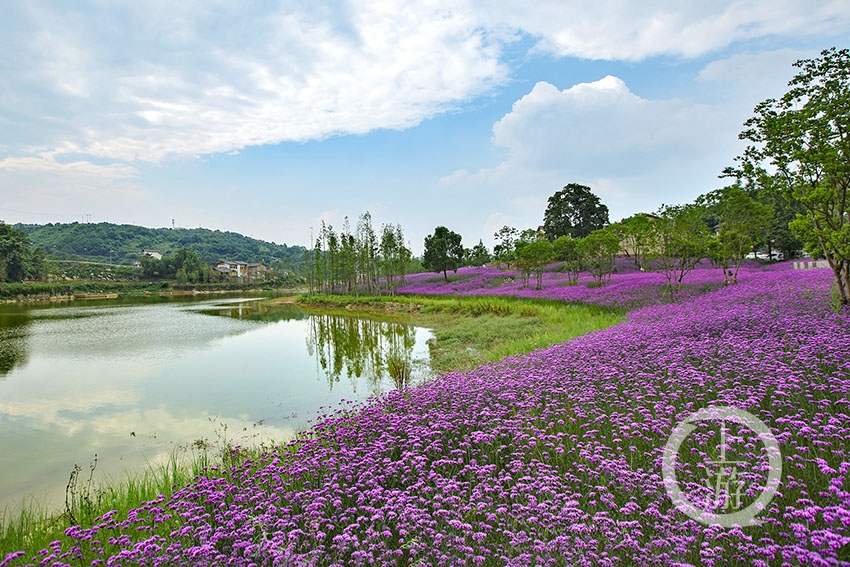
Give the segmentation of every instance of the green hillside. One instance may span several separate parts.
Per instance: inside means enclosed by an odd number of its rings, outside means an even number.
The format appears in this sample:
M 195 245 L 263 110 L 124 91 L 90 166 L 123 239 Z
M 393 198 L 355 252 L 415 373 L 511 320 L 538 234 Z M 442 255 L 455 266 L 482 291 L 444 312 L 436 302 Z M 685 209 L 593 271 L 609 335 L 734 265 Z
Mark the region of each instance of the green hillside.
M 139 259 L 143 249 L 155 249 L 166 255 L 172 255 L 182 248 L 194 250 L 206 262 L 213 263 L 223 259 L 270 263 L 276 259 L 283 259 L 288 263 L 296 263 L 300 261 L 304 248 L 300 246 L 286 246 L 255 239 L 236 233 L 200 228 L 195 229 L 177 228 L 149 228 L 132 225 L 120 225 L 109 223 L 79 223 L 73 222 L 42 225 L 16 224 L 14 228 L 27 232 L 34 245 L 44 250 L 50 258 L 64 260 L 84 260 L 88 261 L 129 264 Z

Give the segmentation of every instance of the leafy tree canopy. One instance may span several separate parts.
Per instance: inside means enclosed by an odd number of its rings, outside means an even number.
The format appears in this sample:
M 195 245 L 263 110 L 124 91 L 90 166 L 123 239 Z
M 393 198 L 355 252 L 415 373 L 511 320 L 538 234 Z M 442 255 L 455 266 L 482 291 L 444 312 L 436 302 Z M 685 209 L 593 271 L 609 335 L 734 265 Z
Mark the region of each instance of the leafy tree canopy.
M 0 283 L 9 281 L 14 282 L 19 282 L 25 279 L 36 279 L 40 277 L 43 269 L 44 251 L 33 249 L 31 241 L 26 233 L 0 221 Z
M 705 206 L 714 227 L 714 255 L 724 272 L 724 281 L 734 283 L 744 258 L 759 242 L 763 241 L 772 221 L 773 211 L 768 205 L 757 202 L 738 186 L 730 186 L 702 195 L 696 200 L 697 204 Z
M 544 228 L 547 238 L 551 241 L 563 235 L 568 235 L 574 238 L 583 238 L 595 230 L 605 227 L 609 221 L 609 212 L 607 208 L 588 186 L 572 183 L 567 185 L 549 198 L 544 217 Z
M 463 237 L 443 226 L 438 226 L 432 235 L 426 237 L 424 243 L 423 265 L 426 269 L 436 272 L 443 272 L 445 278 L 448 282 L 447 271 L 452 270 L 456 271 L 463 261 L 464 255 L 464 250 L 461 242 Z
M 480 239 L 478 244 L 477 244 L 471 249 L 465 251 L 466 259 L 466 264 L 470 266 L 482 266 L 490 262 L 491 258 L 487 248 Z
M 850 304 L 850 173 L 850 50 L 833 48 L 822 51 L 819 58 L 798 60 L 794 65 L 800 70 L 789 83 L 790 90 L 780 99 L 768 99 L 756 106 L 753 117 L 744 124 L 746 128 L 739 137 L 752 143 L 738 159 L 739 167 L 726 169 L 726 174 L 741 178 L 758 187 L 764 187 L 799 203 L 806 210 L 790 223 L 790 227 L 797 237 L 806 244 L 809 252 L 823 254 L 833 270 L 842 304 Z

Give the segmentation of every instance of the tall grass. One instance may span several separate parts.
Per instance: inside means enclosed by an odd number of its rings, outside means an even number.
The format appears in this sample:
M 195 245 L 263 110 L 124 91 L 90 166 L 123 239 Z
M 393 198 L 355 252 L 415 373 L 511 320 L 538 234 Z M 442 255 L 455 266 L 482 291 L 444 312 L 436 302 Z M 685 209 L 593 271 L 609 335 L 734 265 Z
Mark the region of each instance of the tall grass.
M 118 478 L 108 477 L 99 480 L 96 475 L 97 458 L 85 469 L 76 465 L 70 473 L 63 510 L 58 510 L 36 499 L 26 500 L 16 508 L 0 511 L 0 560 L 4 551 L 46 549 L 54 541 L 66 542 L 65 530 L 73 526 L 92 527 L 101 516 L 114 510 L 122 518 L 144 503 L 163 497 L 168 498 L 175 490 L 187 486 L 198 478 L 225 478 L 230 469 L 271 450 L 273 445 L 261 444 L 248 448 L 236 447 L 226 443 L 215 445 L 199 440 L 192 445 L 174 449 L 163 462 L 149 462 L 146 468 Z

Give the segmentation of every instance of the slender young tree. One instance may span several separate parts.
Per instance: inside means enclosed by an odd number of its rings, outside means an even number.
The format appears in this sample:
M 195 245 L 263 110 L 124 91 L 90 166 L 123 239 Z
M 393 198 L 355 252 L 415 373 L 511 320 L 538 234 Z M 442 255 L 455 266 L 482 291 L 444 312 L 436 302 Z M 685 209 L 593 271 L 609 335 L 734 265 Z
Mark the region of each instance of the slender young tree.
M 707 213 L 705 207 L 693 203 L 675 206 L 663 205 L 654 216 L 652 224 L 657 245 L 654 258 L 667 280 L 671 298 L 678 292 L 686 275 L 693 270 L 708 253 L 708 245 L 711 231 L 705 220 Z
M 577 253 L 582 259 L 586 268 L 600 285 L 605 282 L 605 275 L 609 280 L 614 268 L 614 259 L 620 248 L 620 238 L 616 230 L 611 227 L 606 227 L 592 232 L 577 242 Z
M 724 273 L 724 283 L 736 283 L 738 271 L 746 255 L 762 240 L 771 224 L 773 212 L 770 207 L 753 199 L 739 186 L 729 186 L 700 196 L 695 203 L 705 206 L 709 214 L 715 221 L 714 238 L 715 257 Z

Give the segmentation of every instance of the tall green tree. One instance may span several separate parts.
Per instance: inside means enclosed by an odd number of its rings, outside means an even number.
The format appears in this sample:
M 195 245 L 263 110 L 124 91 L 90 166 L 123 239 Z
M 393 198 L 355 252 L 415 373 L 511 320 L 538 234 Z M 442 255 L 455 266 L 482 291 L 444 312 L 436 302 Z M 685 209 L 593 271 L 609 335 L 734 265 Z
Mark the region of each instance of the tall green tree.
M 763 241 L 773 219 L 773 210 L 767 205 L 757 202 L 738 186 L 729 186 L 700 196 L 695 203 L 705 206 L 707 212 L 714 222 L 714 240 L 717 260 L 724 274 L 724 283 L 736 283 L 739 269 L 745 257 L 759 242 Z
M 515 227 L 506 225 L 494 233 L 494 237 L 498 243 L 494 246 L 493 257 L 499 268 L 504 264 L 510 263 L 514 258 L 514 248 L 519 232 Z
M 647 260 L 655 248 L 656 244 L 652 218 L 648 215 L 644 213 L 638 213 L 619 222 L 619 230 L 622 236 L 622 247 L 626 254 L 632 257 L 636 266 L 638 266 L 643 270 L 648 270 L 649 268 Z
M 445 280 L 448 281 L 447 270 L 457 271 L 463 261 L 464 251 L 462 244 L 462 237 L 456 233 L 443 226 L 438 226 L 432 235 L 426 237 L 424 243 L 423 265 L 426 269 L 436 272 L 443 272 Z
M 516 264 L 520 271 L 523 283 L 523 286 L 527 286 L 530 279 L 531 274 L 535 274 L 536 278 L 536 290 L 542 287 L 543 270 L 547 264 L 553 261 L 554 257 L 554 249 L 552 243 L 545 239 L 537 239 L 533 241 L 521 240 L 516 244 Z
M 563 269 L 567 275 L 570 282 L 577 282 L 579 274 L 584 268 L 584 260 L 579 245 L 580 239 L 575 239 L 567 235 L 564 235 L 557 238 L 553 243 L 553 250 L 555 259 L 564 262 Z
M 386 287 L 390 294 L 394 294 L 398 284 L 402 282 L 406 273 L 411 253 L 404 243 L 402 227 L 398 225 L 382 224 L 380 245 L 381 265 Z
M 574 238 L 583 238 L 595 230 L 605 227 L 609 221 L 609 212 L 607 207 L 587 186 L 574 183 L 570 183 L 549 198 L 544 217 L 544 223 L 543 227 L 547 238 L 552 241 L 561 236 L 568 235 Z
M 25 279 L 41 279 L 44 266 L 44 252 L 33 248 L 29 237 L 25 232 L 16 229 L 0 221 L 0 283 L 7 282 L 19 282 Z
M 372 224 L 371 214 L 367 210 L 359 217 L 356 230 L 357 250 L 357 262 L 361 284 L 367 287 L 370 293 L 377 293 L 379 289 L 379 275 L 380 271 L 378 257 L 378 240 Z
M 487 263 L 492 259 L 486 247 L 480 238 L 478 245 L 477 243 L 473 248 L 465 251 L 465 257 L 466 265 L 480 267 Z
M 686 275 L 691 271 L 707 256 L 711 231 L 705 220 L 708 210 L 703 206 L 693 203 L 684 205 L 663 205 L 654 216 L 652 224 L 655 235 L 656 248 L 652 256 L 654 260 L 666 277 L 671 297 L 678 292 Z
M 610 276 L 613 272 L 615 256 L 620 249 L 620 237 L 616 230 L 609 226 L 592 232 L 582 239 L 578 240 L 577 247 L 578 254 L 583 260 L 586 267 L 596 281 L 602 284 L 606 275 L 610 280 Z
M 745 122 L 745 129 L 739 137 L 752 143 L 738 159 L 739 167 L 735 170 L 726 170 L 759 186 L 778 192 L 800 204 L 805 210 L 790 223 L 790 228 L 805 245 L 809 252 L 824 256 L 832 269 L 841 303 L 850 305 L 850 50 L 832 48 L 820 52 L 820 57 L 800 60 L 793 65 L 800 70 L 789 83 L 790 90 L 780 99 L 768 99 L 755 107 L 754 116 Z

